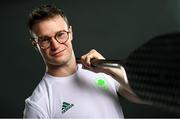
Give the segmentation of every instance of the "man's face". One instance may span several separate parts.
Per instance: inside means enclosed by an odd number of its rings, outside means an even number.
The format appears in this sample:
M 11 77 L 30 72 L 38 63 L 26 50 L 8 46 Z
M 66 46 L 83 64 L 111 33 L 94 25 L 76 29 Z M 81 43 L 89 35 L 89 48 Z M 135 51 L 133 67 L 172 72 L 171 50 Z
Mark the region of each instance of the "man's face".
M 45 20 L 35 24 L 32 29 L 32 30 L 34 37 L 49 37 L 50 39 L 50 45 L 49 47 L 44 49 L 39 47 L 39 45 L 38 44 L 38 48 L 45 61 L 48 66 L 51 65 L 56 66 L 63 65 L 69 61 L 74 55 L 73 56 L 72 42 L 71 44 L 72 38 L 72 31 L 70 27 L 69 29 L 64 19 L 60 16 L 55 16 L 55 17 Z M 68 36 L 68 40 L 64 43 L 59 43 L 54 37 L 57 32 L 59 32 L 60 31 L 69 31 Z M 37 40 L 36 42 L 38 42 Z

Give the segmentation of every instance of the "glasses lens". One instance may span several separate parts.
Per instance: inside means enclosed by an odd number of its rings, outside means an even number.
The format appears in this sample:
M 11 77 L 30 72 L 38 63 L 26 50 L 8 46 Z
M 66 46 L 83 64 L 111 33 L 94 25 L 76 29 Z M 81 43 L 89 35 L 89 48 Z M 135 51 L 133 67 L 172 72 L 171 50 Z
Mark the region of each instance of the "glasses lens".
M 57 32 L 55 36 L 56 40 L 58 40 L 58 42 L 63 43 L 67 41 L 68 39 L 68 32 L 64 31 L 59 31 L 61 32 Z
M 38 44 L 41 46 L 39 47 L 45 48 L 49 47 L 50 43 L 50 38 L 46 36 L 42 36 L 44 37 L 39 37 L 38 40 Z

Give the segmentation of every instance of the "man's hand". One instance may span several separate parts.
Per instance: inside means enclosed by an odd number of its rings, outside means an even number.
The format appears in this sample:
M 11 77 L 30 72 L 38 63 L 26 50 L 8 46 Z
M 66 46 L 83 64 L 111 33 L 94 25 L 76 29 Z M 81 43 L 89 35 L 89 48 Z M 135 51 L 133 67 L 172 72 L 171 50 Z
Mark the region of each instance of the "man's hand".
M 90 70 L 94 72 L 102 72 L 107 73 L 106 70 L 108 69 L 105 67 L 100 68 L 98 67 L 93 67 L 91 63 L 92 60 L 95 59 L 105 59 L 101 54 L 94 49 L 91 50 L 86 54 L 82 56 L 81 57 L 81 61 L 83 65 L 83 68 Z

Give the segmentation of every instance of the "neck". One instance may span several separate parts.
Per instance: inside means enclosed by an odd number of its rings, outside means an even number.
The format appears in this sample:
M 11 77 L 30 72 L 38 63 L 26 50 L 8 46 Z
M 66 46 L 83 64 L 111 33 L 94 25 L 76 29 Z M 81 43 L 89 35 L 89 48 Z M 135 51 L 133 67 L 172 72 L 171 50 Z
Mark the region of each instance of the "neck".
M 47 67 L 47 73 L 53 76 L 61 77 L 68 76 L 76 72 L 77 68 L 75 57 L 74 59 L 70 59 L 72 60 L 66 63 L 67 64 L 59 65 L 50 65 L 50 63 Z

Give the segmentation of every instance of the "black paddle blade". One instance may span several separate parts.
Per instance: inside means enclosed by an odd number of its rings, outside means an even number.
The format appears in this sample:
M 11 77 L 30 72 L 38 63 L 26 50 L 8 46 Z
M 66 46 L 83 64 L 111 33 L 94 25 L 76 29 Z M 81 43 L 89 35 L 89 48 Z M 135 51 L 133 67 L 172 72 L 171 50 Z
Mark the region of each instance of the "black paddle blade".
M 124 65 L 130 85 L 135 93 L 143 100 L 156 106 L 165 108 L 171 111 L 173 111 L 180 112 L 180 34 L 176 33 L 172 33 L 174 34 L 170 34 L 158 36 L 152 39 L 140 47 L 130 54 L 126 61 L 127 61 L 125 65 Z

